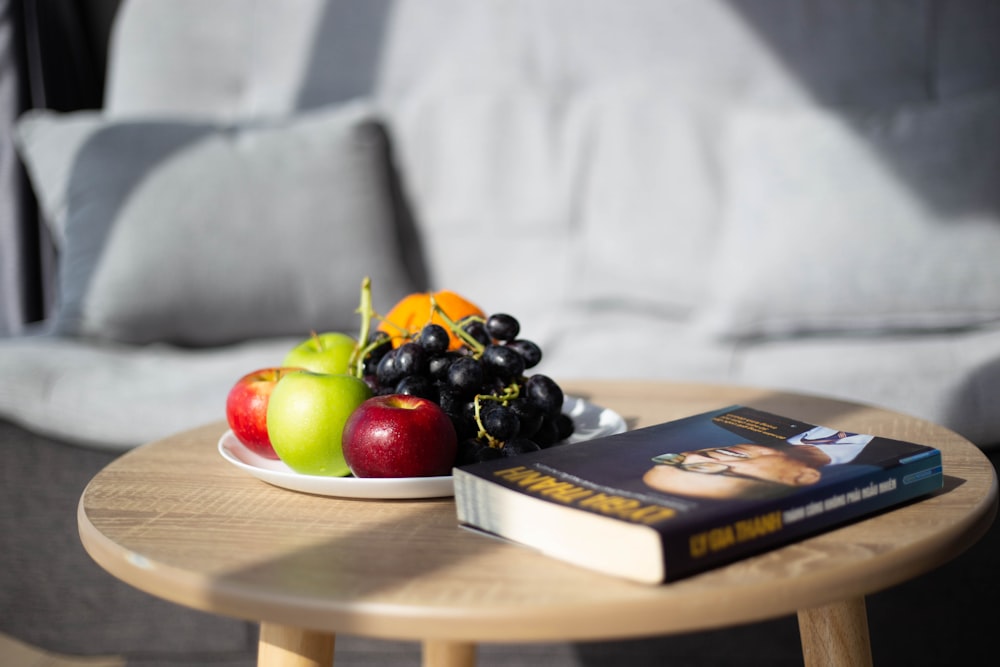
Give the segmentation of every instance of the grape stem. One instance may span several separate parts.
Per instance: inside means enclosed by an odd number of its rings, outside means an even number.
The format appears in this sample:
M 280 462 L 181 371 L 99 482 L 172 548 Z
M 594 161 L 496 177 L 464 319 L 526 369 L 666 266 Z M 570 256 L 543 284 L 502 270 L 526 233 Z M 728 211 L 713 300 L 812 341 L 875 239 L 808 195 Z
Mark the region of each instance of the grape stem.
M 377 346 L 377 342 L 368 343 L 368 338 L 370 334 L 371 322 L 376 315 L 373 308 L 371 290 L 371 279 L 367 275 L 362 281 L 360 302 L 357 311 L 360 315 L 361 321 L 359 335 L 349 361 L 349 368 L 353 368 L 353 374 L 360 379 L 363 379 L 364 361 L 369 352 Z
M 473 350 L 473 357 L 478 359 L 482 354 L 485 349 L 485 346 L 460 327 L 443 309 L 436 301 L 432 293 L 430 300 L 432 311 L 437 313 L 447 325 L 451 332 L 457 336 L 465 344 Z M 473 320 L 473 315 L 466 319 Z
M 490 447 L 495 448 L 502 448 L 504 443 L 491 435 L 486 430 L 481 417 L 481 413 L 482 401 L 486 400 L 499 402 L 504 405 L 507 405 L 509 401 L 518 398 L 521 389 L 517 383 L 513 383 L 504 387 L 502 394 L 477 394 L 474 399 L 474 419 L 478 429 L 477 437 L 485 440 Z
M 492 397 L 481 394 L 477 394 L 474 399 L 474 419 L 478 429 L 477 438 L 485 440 L 488 446 L 492 448 L 498 448 L 502 446 L 502 443 L 488 433 L 483 425 L 481 415 L 482 399 L 491 399 Z

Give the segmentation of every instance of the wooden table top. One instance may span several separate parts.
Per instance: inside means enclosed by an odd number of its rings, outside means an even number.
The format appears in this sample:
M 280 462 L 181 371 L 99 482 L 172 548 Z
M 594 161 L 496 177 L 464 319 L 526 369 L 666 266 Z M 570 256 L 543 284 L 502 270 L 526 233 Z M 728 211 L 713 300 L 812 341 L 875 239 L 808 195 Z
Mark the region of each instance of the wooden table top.
M 223 460 L 215 447 L 226 426 L 222 421 L 143 446 L 120 457 L 94 478 L 81 497 L 78 519 L 83 546 L 102 567 L 134 587 L 174 602 L 223 615 L 308 629 L 405 640 L 509 641 L 609 639 L 690 631 L 772 618 L 874 592 L 923 574 L 960 554 L 986 532 L 997 510 L 997 481 L 992 465 L 976 446 L 941 426 L 885 410 L 808 396 L 739 387 L 623 381 L 561 382 L 566 392 L 619 412 L 635 428 L 733 404 L 742 404 L 831 427 L 930 444 L 943 450 L 945 489 L 925 500 L 722 568 L 662 586 L 648 586 L 593 573 L 516 546 L 465 531 L 457 526 L 453 499 L 374 501 L 313 496 L 270 486 Z

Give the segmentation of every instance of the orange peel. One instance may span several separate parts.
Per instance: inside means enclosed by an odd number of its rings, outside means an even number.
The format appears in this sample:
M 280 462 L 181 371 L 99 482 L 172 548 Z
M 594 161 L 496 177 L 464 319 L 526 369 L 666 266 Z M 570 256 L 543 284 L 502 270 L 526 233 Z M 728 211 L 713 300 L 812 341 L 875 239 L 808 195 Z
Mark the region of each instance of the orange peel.
M 456 350 L 464 344 L 448 326 L 447 322 L 435 308 L 435 305 L 456 323 L 469 316 L 486 317 L 481 308 L 464 297 L 452 291 L 443 290 L 432 293 L 428 292 L 413 293 L 403 298 L 387 312 L 377 328 L 391 337 L 394 348 L 415 336 L 426 325 L 432 323 L 443 326 L 449 332 L 450 342 L 449 349 Z

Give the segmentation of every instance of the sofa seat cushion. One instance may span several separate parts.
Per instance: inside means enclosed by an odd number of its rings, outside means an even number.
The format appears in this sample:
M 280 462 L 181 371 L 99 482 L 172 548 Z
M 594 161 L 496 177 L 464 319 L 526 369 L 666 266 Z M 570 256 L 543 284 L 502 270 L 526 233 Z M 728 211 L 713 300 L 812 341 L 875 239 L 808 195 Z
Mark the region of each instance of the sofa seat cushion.
M 522 321 L 523 336 L 533 337 L 542 345 L 543 359 L 537 369 L 556 378 L 613 378 L 657 379 L 673 381 L 724 382 L 730 378 L 737 347 L 732 342 L 716 340 L 701 336 L 684 321 L 624 305 L 620 307 L 606 303 L 602 306 L 572 306 L 547 320 Z
M 1000 392 L 1000 324 L 964 330 L 917 334 L 895 333 L 878 336 L 813 336 L 794 339 L 762 340 L 741 344 L 732 380 L 740 383 L 817 394 L 894 409 L 950 428 L 983 448 L 1000 446 L 1000 424 L 997 419 L 996 397 Z
M 867 335 L 836 334 L 736 341 L 704 337 L 697 326 L 646 311 L 606 308 L 575 310 L 545 324 L 530 322 L 525 325 L 532 331 L 543 328 L 544 358 L 538 369 L 557 378 L 617 378 L 708 383 L 729 383 L 827 396 L 853 402 L 868 403 L 943 424 L 984 448 L 1000 445 L 1000 424 L 996 418 L 995 397 L 1000 391 L 1000 324 L 956 331 Z
M 105 450 L 120 451 L 181 431 L 225 418 L 225 400 L 230 389 L 239 376 L 257 369 L 280 364 L 288 350 L 302 338 L 273 338 L 208 349 L 181 348 L 165 344 L 137 346 L 114 342 L 47 336 L 32 336 L 0 340 L 0 417 L 62 441 Z

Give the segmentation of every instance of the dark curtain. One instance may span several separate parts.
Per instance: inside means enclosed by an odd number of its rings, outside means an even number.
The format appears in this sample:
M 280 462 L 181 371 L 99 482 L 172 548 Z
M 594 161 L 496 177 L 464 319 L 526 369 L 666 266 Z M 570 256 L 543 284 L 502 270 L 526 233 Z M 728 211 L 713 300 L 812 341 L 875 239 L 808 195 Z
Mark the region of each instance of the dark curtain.
M 12 143 L 11 132 L 13 124 L 26 104 L 26 87 L 22 33 L 22 4 L 16 0 L 0 0 L 0 335 L 8 335 L 19 332 L 25 322 L 39 317 L 39 294 L 30 292 L 38 286 L 39 275 L 37 243 L 31 243 L 33 235 L 27 221 L 31 207 L 27 205 L 24 177 Z
M 44 108 L 60 111 L 100 108 L 103 95 L 103 79 L 108 33 L 119 0 L 0 0 L 0 337 L 18 334 L 29 324 L 43 319 L 51 309 L 54 287 L 55 252 L 45 226 L 40 224 L 37 209 L 22 167 L 14 151 L 11 135 L 14 122 L 27 108 Z

